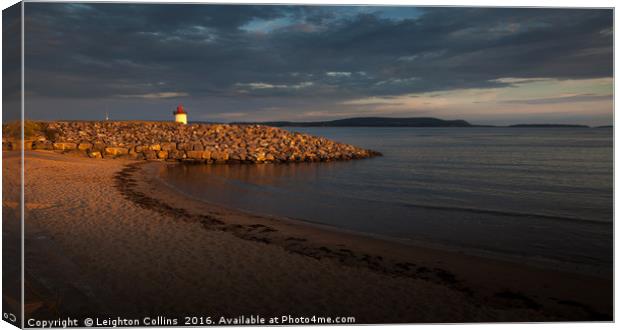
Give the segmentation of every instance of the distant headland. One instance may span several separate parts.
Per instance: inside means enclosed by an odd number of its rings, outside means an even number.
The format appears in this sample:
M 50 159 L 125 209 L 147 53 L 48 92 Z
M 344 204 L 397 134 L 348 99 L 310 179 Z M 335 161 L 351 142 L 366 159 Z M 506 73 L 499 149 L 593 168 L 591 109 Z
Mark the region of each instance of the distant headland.
M 436 118 L 428 117 L 393 118 L 389 117 L 357 117 L 328 121 L 304 122 L 278 121 L 265 122 L 247 123 L 236 123 L 239 124 L 258 124 L 279 127 L 366 127 L 472 127 L 471 124 L 464 120 L 444 120 Z
M 389 117 L 355 117 L 328 121 L 299 122 L 289 121 L 244 122 L 236 122 L 232 124 L 256 124 L 277 127 L 499 127 L 522 128 L 588 128 L 590 126 L 573 124 L 555 124 L 551 123 L 539 124 L 518 124 L 505 126 L 485 125 L 480 125 L 472 124 L 465 120 L 447 120 L 430 117 L 405 117 L 401 118 Z M 608 127 L 612 126 L 602 126 L 599 128 Z

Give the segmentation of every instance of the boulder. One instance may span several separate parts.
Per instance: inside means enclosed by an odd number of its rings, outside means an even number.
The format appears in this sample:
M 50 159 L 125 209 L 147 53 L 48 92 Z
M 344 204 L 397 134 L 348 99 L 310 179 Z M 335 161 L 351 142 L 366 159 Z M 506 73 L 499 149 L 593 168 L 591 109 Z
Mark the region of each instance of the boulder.
M 255 154 L 254 157 L 257 162 L 264 162 L 266 159 L 266 154 L 263 152 L 259 152 Z
M 106 147 L 104 150 L 106 155 L 110 155 L 116 157 L 124 155 L 127 155 L 129 152 L 128 148 L 120 147 Z
M 195 151 L 202 151 L 204 150 L 204 146 L 200 143 L 193 143 L 192 146 L 192 150 Z
M 138 146 L 135 146 L 134 151 L 135 149 L 135 152 L 139 153 L 143 152 L 147 150 L 149 150 L 149 146 L 140 145 L 136 145 Z
M 211 154 L 211 158 L 212 158 L 217 162 L 221 162 L 219 163 L 226 162 L 229 158 L 229 153 L 225 151 L 216 151 Z
M 169 155 L 168 157 L 172 159 L 180 160 L 185 158 L 186 157 L 185 152 L 184 152 L 180 150 L 172 150 L 174 151 L 169 151 Z
M 172 142 L 163 142 L 165 143 L 161 143 L 161 150 L 164 151 L 169 151 L 176 150 L 176 143 Z
M 35 141 L 31 140 L 24 140 L 24 150 L 32 150 L 33 148 L 33 142 Z
M 94 142 L 93 145 L 92 149 L 95 150 L 100 151 L 104 151 L 106 146 L 105 143 L 101 142 Z
M 78 149 L 84 151 L 92 149 L 93 144 L 89 143 L 81 143 L 78 145 Z
M 77 148 L 77 144 L 76 143 L 66 142 L 60 142 L 58 143 L 53 143 L 53 148 L 56 150 L 72 150 Z
M 161 149 L 161 145 L 159 144 L 153 144 L 149 146 L 149 150 L 156 151 L 160 151 Z
M 184 151 L 188 151 L 192 150 L 192 145 L 189 143 L 178 143 L 177 145 L 177 149 L 180 150 Z
M 162 151 L 164 150 L 157 152 L 157 157 L 160 159 L 164 159 L 168 158 L 168 151 Z
M 88 156 L 91 158 L 102 158 L 102 156 L 101 152 L 97 151 L 92 151 L 88 153 Z
M 186 154 L 187 154 L 187 158 L 194 159 L 202 159 L 203 157 L 202 158 L 203 151 L 187 151 Z
M 33 149 L 40 150 L 52 150 L 53 148 L 53 146 L 51 142 L 46 140 L 42 140 L 37 141 L 34 141 L 33 144 Z

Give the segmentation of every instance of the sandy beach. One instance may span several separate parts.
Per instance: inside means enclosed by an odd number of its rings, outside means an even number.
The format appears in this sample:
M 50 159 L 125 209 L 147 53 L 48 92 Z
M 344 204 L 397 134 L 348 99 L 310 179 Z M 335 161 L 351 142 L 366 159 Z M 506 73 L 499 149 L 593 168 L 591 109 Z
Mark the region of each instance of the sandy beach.
M 26 251 L 26 317 L 86 316 L 99 315 L 128 318 L 151 316 L 189 316 L 234 317 L 242 315 L 281 316 L 354 316 L 356 323 L 425 322 L 612 320 L 612 279 L 594 277 L 422 247 L 409 246 L 296 221 L 258 216 L 194 200 L 173 190 L 158 178 L 159 171 L 170 163 L 72 157 L 48 151 L 26 152 Z M 5 151 L 4 167 L 20 159 Z M 17 201 L 3 201 L 3 208 L 17 208 Z

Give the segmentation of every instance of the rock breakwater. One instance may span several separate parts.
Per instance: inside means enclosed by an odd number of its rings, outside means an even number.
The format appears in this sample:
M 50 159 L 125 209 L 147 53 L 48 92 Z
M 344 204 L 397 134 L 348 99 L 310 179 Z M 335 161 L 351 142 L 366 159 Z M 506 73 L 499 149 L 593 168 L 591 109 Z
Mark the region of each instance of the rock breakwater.
M 312 162 L 359 159 L 381 155 L 380 153 L 333 141 L 328 139 L 261 125 L 195 124 L 185 125 L 169 122 L 108 122 L 65 121 L 61 122 L 29 122 L 32 134 L 24 140 L 24 149 L 43 150 L 53 150 L 58 152 L 77 154 L 94 158 L 120 158 L 213 163 L 267 163 Z M 3 149 L 19 149 L 19 144 L 7 138 L 3 140 Z

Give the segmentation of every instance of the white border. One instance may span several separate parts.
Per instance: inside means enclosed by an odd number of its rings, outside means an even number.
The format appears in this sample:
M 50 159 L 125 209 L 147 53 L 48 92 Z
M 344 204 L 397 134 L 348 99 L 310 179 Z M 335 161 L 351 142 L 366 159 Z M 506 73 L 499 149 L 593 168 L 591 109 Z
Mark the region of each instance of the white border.
M 148 1 L 136 0 L 130 2 L 157 3 L 218 3 L 229 4 L 233 3 L 252 4 L 304 4 L 327 5 L 372 5 L 425 6 L 471 6 L 494 7 L 539 7 L 604 8 L 615 8 L 615 0 L 546 0 L 542 1 L 530 0 L 511 0 L 507 2 L 501 2 L 497 0 L 416 0 L 409 1 L 401 0 L 309 0 L 302 1 L 296 0 L 275 0 L 264 1 L 258 0 L 211 0 L 203 2 L 197 1 L 153 0 Z M 529 324 L 521 323 L 466 324 L 450 325 L 383 325 L 371 326 L 375 328 L 407 328 L 414 327 L 418 329 L 464 329 L 468 328 L 503 329 L 539 328 L 552 329 L 605 329 L 613 327 L 613 323 L 585 323 L 578 323 Z M 22 64 L 21 73 L 22 77 L 21 86 L 22 93 L 21 100 L 22 119 L 25 115 L 24 82 L 24 20 L 22 19 Z M 24 237 L 24 180 L 25 176 L 23 169 L 24 161 L 22 148 L 21 195 L 22 238 Z M 620 159 L 615 149 L 616 137 L 614 128 L 614 188 L 620 181 L 615 175 Z M 128 2 L 126 1 L 118 1 L 60 0 L 54 2 Z M 18 2 L 13 0 L 0 0 L 3 10 Z M 5 322 L 0 322 L 0 330 L 7 329 L 16 329 L 11 325 Z M 618 208 L 618 198 L 614 192 L 614 216 Z M 614 63 L 617 56 L 615 45 L 617 45 L 617 34 L 614 34 Z M 22 279 L 24 275 L 23 263 L 24 259 L 24 244 L 22 240 Z M 619 92 L 614 80 L 614 113 L 615 115 L 615 95 Z M 326 329 L 328 326 L 312 326 L 311 329 Z M 368 326 L 347 326 L 347 328 L 360 329 Z M 617 246 L 614 238 L 614 256 L 617 255 Z M 22 307 L 24 298 L 24 289 L 22 280 Z M 614 14 L 614 27 L 618 26 L 616 17 Z M 614 282 L 614 299 L 616 295 L 616 287 Z M 617 275 L 614 258 L 615 280 Z M 618 123 L 614 114 L 614 126 Z M 244 327 L 229 327 L 233 329 L 239 329 Z M 30 0 L 29 2 L 42 2 L 37 0 Z M 24 312 L 22 308 L 22 328 Z M 616 75 L 616 69 L 614 65 L 614 78 Z M 162 329 L 179 329 L 177 328 L 158 328 Z M 616 228 L 614 224 L 614 237 L 616 232 Z M 24 6 L 22 6 L 22 17 L 23 17 Z M 22 126 L 22 140 L 23 138 L 23 124 Z M 614 315 L 617 309 L 615 304 Z

